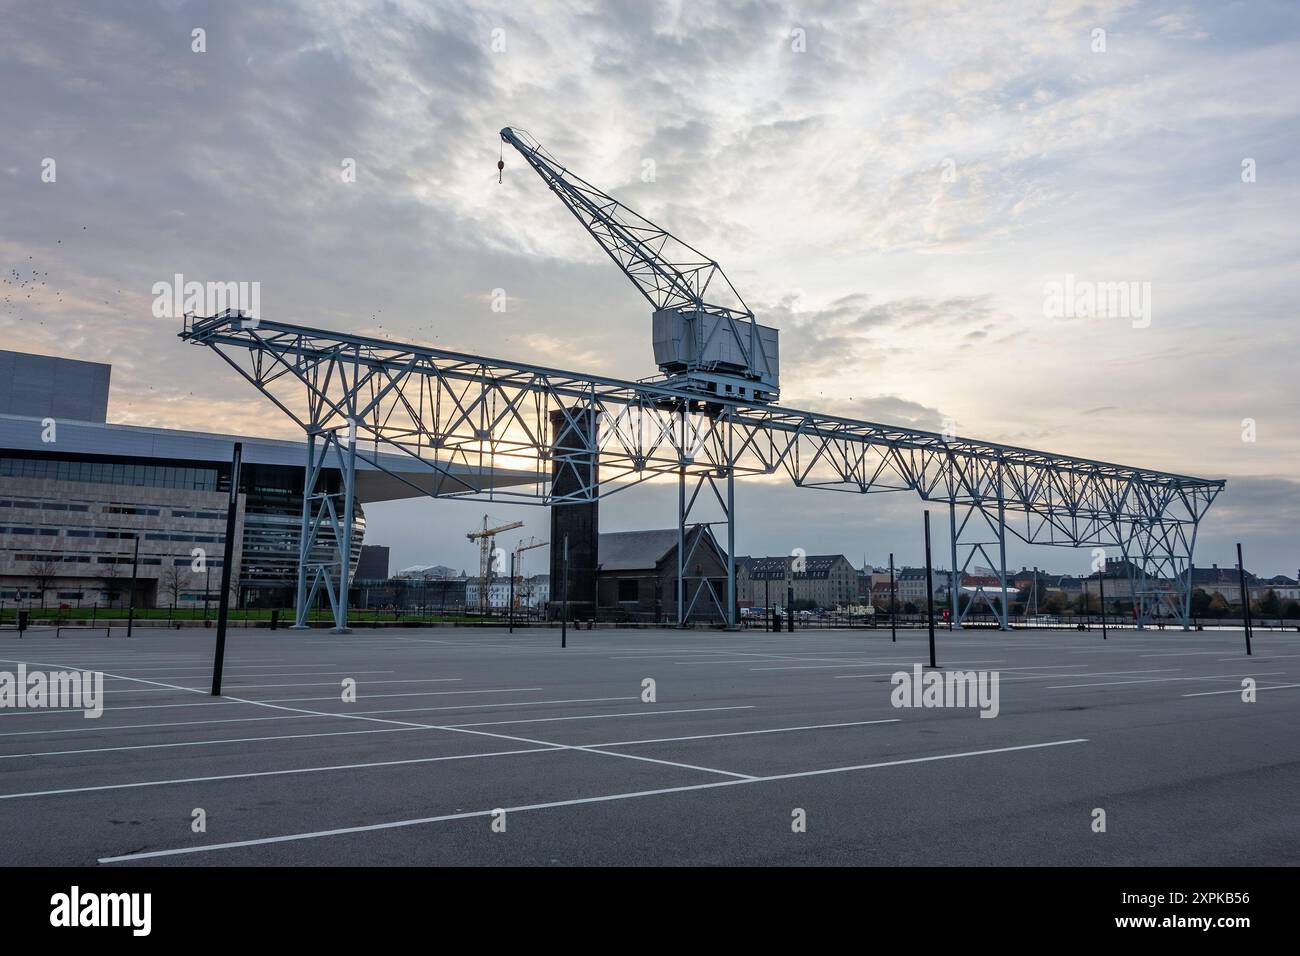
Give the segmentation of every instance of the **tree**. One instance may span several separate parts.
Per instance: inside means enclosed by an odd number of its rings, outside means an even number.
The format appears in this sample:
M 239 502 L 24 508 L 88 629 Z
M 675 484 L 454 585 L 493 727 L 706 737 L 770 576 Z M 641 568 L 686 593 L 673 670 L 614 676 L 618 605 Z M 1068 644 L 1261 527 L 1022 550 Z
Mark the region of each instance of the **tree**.
M 1292 599 L 1285 603 L 1282 609 L 1280 616 L 1286 619 L 1300 619 L 1300 601 Z
M 1191 598 L 1191 614 L 1195 617 L 1203 617 L 1208 615 L 1210 604 L 1210 596 L 1202 588 L 1195 588 L 1192 593 Z
M 104 585 L 104 591 L 108 591 L 108 606 L 113 607 L 113 601 L 117 601 L 117 580 L 121 575 L 117 568 L 117 564 L 104 564 L 104 568 L 99 573 L 99 577 L 100 583 Z
M 179 602 L 179 596 L 186 583 L 184 575 L 180 568 L 173 564 L 163 568 L 158 580 L 160 593 L 170 597 L 172 607 L 175 608 Z
M 1064 612 L 1069 607 L 1069 600 L 1065 593 L 1059 590 L 1050 592 L 1041 604 L 1042 608 L 1049 613 L 1056 614 Z
M 1207 612 L 1208 616 L 1219 618 L 1226 617 L 1231 609 L 1225 597 L 1220 592 L 1216 591 L 1210 596 Z
M 55 581 L 61 568 L 61 561 L 54 558 L 44 558 L 31 562 L 31 573 L 34 580 L 34 584 L 40 593 L 40 607 L 45 608 L 45 592 Z
M 1078 596 L 1073 603 L 1074 610 L 1078 613 L 1085 614 L 1098 612 L 1100 609 L 1100 602 L 1098 596 L 1085 591 Z
M 1270 587 L 1261 600 L 1260 598 L 1257 605 L 1258 611 L 1265 616 L 1270 617 L 1275 617 L 1280 615 L 1281 609 L 1281 602 L 1275 590 Z

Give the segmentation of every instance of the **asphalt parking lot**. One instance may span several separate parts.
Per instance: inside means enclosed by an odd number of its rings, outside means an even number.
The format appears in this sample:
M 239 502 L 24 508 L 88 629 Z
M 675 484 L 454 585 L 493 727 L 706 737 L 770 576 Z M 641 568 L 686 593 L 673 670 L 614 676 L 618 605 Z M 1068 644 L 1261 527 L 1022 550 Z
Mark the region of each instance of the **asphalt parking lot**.
M 59 709 L 0 708 L 0 850 L 4 865 L 945 865 L 1268 865 L 1300 862 L 1300 634 L 1257 632 L 1250 659 L 1239 631 L 1165 632 L 986 631 L 938 632 L 940 668 L 998 674 L 997 717 L 981 718 L 977 707 L 895 707 L 892 675 L 928 661 L 924 632 L 802 631 L 792 634 L 609 630 L 571 632 L 564 650 L 557 631 L 430 628 L 355 632 L 231 631 L 222 698 L 208 696 L 214 634 L 197 630 L 142 632 L 130 639 L 85 633 L 0 633 L 0 669 L 102 671 L 105 709 L 98 719 Z M 1256 681 L 1256 700 L 1243 701 L 1243 678 Z M 355 681 L 356 700 L 343 700 L 348 680 Z

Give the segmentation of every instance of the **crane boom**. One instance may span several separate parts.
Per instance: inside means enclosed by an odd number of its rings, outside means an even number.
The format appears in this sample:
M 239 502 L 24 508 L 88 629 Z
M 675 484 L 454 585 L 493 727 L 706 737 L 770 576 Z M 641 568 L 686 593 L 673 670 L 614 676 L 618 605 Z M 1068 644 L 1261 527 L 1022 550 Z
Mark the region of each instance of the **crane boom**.
M 518 555 L 525 551 L 547 546 L 548 542 L 539 540 L 535 537 L 527 539 L 521 539 L 516 546 L 514 554 Z
M 479 579 L 480 613 L 486 615 L 489 608 L 489 589 L 492 573 L 492 554 L 495 535 L 502 532 L 522 527 L 525 522 L 517 521 L 500 524 L 494 527 L 489 526 L 491 520 L 488 515 L 483 515 L 483 529 L 469 532 L 465 535 L 469 541 L 479 540 L 480 546 L 480 568 Z
M 565 168 L 526 132 L 507 127 L 500 131 L 501 139 L 516 149 L 654 308 L 653 336 L 656 361 L 670 383 L 702 392 L 771 402 L 779 395 L 777 330 L 760 324 L 715 260 Z

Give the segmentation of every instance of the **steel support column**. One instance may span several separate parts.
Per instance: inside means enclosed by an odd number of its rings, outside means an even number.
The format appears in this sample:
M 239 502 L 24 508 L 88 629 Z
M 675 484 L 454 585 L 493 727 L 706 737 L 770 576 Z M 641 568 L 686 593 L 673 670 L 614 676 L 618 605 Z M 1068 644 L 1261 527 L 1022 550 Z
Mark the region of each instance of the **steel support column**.
M 729 470 L 727 480 L 727 556 L 727 605 L 725 618 L 728 631 L 737 629 L 736 618 L 735 543 L 734 500 L 734 474 Z
M 1171 617 L 1185 630 L 1190 629 L 1190 610 L 1194 548 L 1199 526 L 1199 518 L 1188 522 L 1155 520 L 1134 525 L 1122 545 L 1122 552 L 1128 565 L 1131 594 L 1136 611 L 1135 626 L 1142 630 L 1157 616 Z
M 343 503 L 341 521 L 341 536 L 338 540 L 338 552 L 339 596 L 334 608 L 335 626 L 330 632 L 336 634 L 351 634 L 348 619 L 351 552 L 351 546 L 354 523 L 356 458 L 356 423 L 354 419 L 349 424 L 346 436 L 346 449 L 338 449 L 342 462 Z
M 348 633 L 348 602 L 347 587 L 350 574 L 352 510 L 355 506 L 355 442 L 340 438 L 337 430 L 320 430 L 308 444 L 309 459 L 304 486 L 304 524 L 299 546 L 299 592 L 294 628 L 308 627 L 308 612 L 323 588 L 335 619 L 332 633 Z M 331 491 L 325 482 L 326 462 L 332 459 L 339 473 L 339 490 Z
M 307 578 L 312 532 L 312 492 L 315 480 L 316 432 L 309 429 L 306 436 L 307 458 L 304 471 L 304 482 L 302 500 L 302 512 L 298 550 L 298 561 L 295 600 L 295 622 L 290 629 L 306 629 L 309 610 L 307 602 Z
M 998 490 L 997 537 L 999 547 L 998 574 L 1001 594 L 999 612 L 1000 624 L 999 629 L 1004 631 L 1009 630 L 1009 609 L 1006 576 L 1006 538 L 1007 534 L 1005 489 L 1003 467 L 999 462 L 997 486 Z
M 734 468 L 732 464 L 734 460 L 733 429 L 728 420 L 727 439 L 727 454 L 728 464 L 726 478 L 727 548 L 727 605 L 726 622 L 728 630 L 736 630 L 736 590 L 735 571 Z
M 681 626 L 689 623 L 693 613 L 711 606 L 724 626 L 734 627 L 734 600 L 729 611 L 726 605 L 727 594 L 719 594 L 705 568 L 701 565 L 698 573 L 692 574 L 689 567 L 703 548 L 710 549 L 731 566 L 725 590 L 734 596 L 734 560 L 730 553 L 724 554 L 713 528 L 718 525 L 726 525 L 727 540 L 734 543 L 731 485 L 729 481 L 725 493 L 718 490 L 719 475 L 708 473 L 696 475 L 691 491 L 687 495 L 684 475 L 679 486 L 680 501 L 678 529 L 679 552 L 679 591 L 682 595 Z M 696 512 L 715 505 L 722 517 L 711 520 L 692 520 Z M 708 494 L 700 496 L 707 487 Z
M 993 511 L 978 502 L 967 507 L 964 517 L 957 519 L 954 505 L 950 521 L 953 532 L 952 550 L 954 561 L 954 578 L 958 581 L 962 580 L 977 555 L 982 557 L 990 566 L 996 565 L 1001 599 L 996 602 L 982 582 L 977 584 L 965 608 L 961 608 L 959 599 L 955 605 L 958 610 L 954 617 L 953 626 L 958 628 L 981 600 L 995 614 L 1001 631 L 1008 628 L 1005 558 L 1006 527 L 1004 510 L 1001 504 Z M 977 533 L 991 534 L 991 538 L 976 540 L 961 540 Z M 959 551 L 966 548 L 965 557 L 958 568 Z M 996 559 L 989 549 L 996 545 Z M 972 524 L 972 520 L 977 514 L 980 519 Z
M 685 467 L 679 469 L 678 480 L 677 545 L 676 557 L 677 561 L 677 617 L 676 626 L 681 629 L 685 624 L 685 567 L 686 515 L 686 488 Z
M 949 501 L 951 563 L 949 595 L 950 605 L 950 621 L 953 629 L 962 629 L 960 609 L 960 592 L 962 574 L 958 565 L 958 533 L 956 519 L 956 507 L 954 501 Z

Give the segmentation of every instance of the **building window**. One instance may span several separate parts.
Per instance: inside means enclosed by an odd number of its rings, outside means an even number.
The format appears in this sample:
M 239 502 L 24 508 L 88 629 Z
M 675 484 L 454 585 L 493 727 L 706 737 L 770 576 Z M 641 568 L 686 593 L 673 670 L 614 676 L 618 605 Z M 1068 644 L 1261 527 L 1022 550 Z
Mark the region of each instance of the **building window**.
M 637 579 L 619 579 L 618 584 L 618 602 L 637 602 L 639 593 L 639 583 Z

